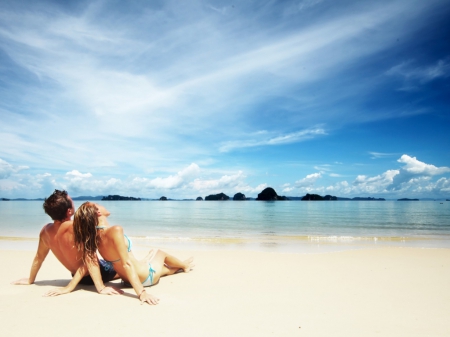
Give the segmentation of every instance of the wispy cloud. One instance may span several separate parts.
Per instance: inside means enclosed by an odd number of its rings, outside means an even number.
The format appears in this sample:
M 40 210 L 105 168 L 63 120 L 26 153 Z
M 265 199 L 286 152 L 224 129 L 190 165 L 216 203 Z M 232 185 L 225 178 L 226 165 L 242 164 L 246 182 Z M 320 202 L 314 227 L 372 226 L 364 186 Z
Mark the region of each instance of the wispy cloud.
M 395 156 L 398 154 L 392 153 L 387 153 L 373 152 L 369 152 L 370 156 L 371 154 L 371 159 L 377 159 L 389 157 Z
M 0 179 L 4 179 L 9 177 L 14 173 L 20 172 L 21 170 L 25 170 L 29 168 L 28 166 L 14 166 L 0 158 Z
M 448 59 L 436 60 L 435 64 L 427 65 L 414 65 L 414 62 L 411 60 L 403 62 L 393 67 L 386 72 L 387 75 L 398 76 L 406 80 L 415 80 L 424 83 L 431 81 L 438 78 L 445 78 L 450 76 L 450 63 Z
M 295 143 L 304 141 L 312 139 L 316 137 L 325 135 L 327 134 L 323 128 L 316 128 L 314 129 L 309 129 L 283 135 L 276 136 L 276 137 L 260 139 L 244 140 L 238 140 L 234 141 L 226 142 L 221 145 L 219 149 L 222 152 L 226 152 L 231 151 L 235 149 L 252 147 L 263 146 L 269 146 L 285 144 Z
M 440 78 L 444 79 L 450 77 L 450 63 L 449 58 L 437 60 L 434 64 L 425 65 L 417 64 L 412 60 L 405 61 L 393 67 L 386 72 L 387 75 L 400 78 L 403 82 L 402 86 L 399 90 L 407 91 L 416 90 L 422 85 Z

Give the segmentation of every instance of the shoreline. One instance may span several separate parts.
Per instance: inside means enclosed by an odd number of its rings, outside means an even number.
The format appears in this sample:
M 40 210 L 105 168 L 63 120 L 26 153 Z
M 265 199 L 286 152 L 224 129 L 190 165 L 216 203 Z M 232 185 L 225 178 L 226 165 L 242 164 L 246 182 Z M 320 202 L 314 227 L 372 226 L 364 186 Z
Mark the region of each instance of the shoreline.
M 405 248 L 450 249 L 450 236 L 419 236 L 407 237 L 397 236 L 391 237 L 373 236 L 361 237 L 329 235 L 268 235 L 257 237 L 193 237 L 155 237 L 129 236 L 135 246 L 135 250 L 146 251 L 155 247 L 164 249 L 212 251 L 221 250 L 235 250 L 269 252 L 298 253 L 317 253 L 339 251 L 384 248 L 382 247 Z M 35 251 L 37 247 L 38 237 L 0 236 L 0 250 L 16 250 Z
M 330 252 L 323 254 L 304 254 L 239 250 L 185 250 L 167 249 L 168 252 L 182 259 L 195 256 L 195 268 L 190 272 L 162 278 L 159 284 L 146 289 L 161 300 L 157 306 L 140 305 L 132 288 L 123 288 L 125 294 L 121 296 L 99 296 L 91 286 L 79 286 L 71 294 L 50 298 L 41 297 L 43 293 L 56 286 L 65 286 L 70 279 L 70 275 L 50 252 L 39 273 L 36 284 L 29 286 L 13 286 L 9 282 L 27 276 L 35 252 L 17 250 L 13 251 L 0 250 L 1 262 L 4 272 L 0 277 L 2 284 L 0 308 L 4 331 L 13 336 L 36 333 L 35 327 L 39 324 L 46 335 L 78 336 L 82 334 L 140 334 L 151 329 L 152 334 L 172 336 L 190 335 L 239 336 L 383 336 L 448 336 L 450 329 L 448 314 L 450 307 L 450 249 L 436 249 L 381 247 L 380 248 Z M 69 329 L 68 324 L 78 317 L 80 324 L 74 329 Z M 138 250 L 135 255 L 140 259 L 145 253 Z M 109 283 L 121 287 L 119 280 Z M 22 324 L 25 316 L 28 324 Z

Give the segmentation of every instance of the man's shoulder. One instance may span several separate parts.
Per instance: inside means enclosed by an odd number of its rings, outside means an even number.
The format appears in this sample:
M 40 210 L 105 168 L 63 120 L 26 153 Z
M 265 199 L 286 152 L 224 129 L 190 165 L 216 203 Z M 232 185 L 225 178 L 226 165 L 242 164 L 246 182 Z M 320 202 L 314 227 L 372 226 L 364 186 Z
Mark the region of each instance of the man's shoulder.
M 43 226 L 40 232 L 40 234 L 41 236 L 47 233 L 53 229 L 54 225 L 54 223 L 47 223 L 47 224 Z
M 59 231 L 61 232 L 70 231 L 72 232 L 73 230 L 73 222 L 72 220 L 68 220 L 68 221 L 63 222 L 60 227 Z
M 54 229 L 54 223 L 49 223 L 45 225 L 41 229 L 39 237 L 41 241 L 45 243 L 45 245 L 50 246 L 49 244 L 52 236 L 52 233 Z

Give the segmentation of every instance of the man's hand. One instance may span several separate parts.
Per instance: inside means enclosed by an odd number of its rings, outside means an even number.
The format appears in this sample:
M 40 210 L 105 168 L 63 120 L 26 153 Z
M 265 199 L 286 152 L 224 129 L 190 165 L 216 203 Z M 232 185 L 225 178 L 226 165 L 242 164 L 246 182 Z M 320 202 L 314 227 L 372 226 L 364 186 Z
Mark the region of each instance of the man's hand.
M 11 282 L 11 284 L 16 285 L 29 285 L 33 284 L 29 282 L 29 278 L 24 278 Z
M 159 299 L 150 294 L 147 293 L 144 288 L 144 290 L 139 297 L 141 304 L 146 303 L 150 304 L 151 305 L 155 305 L 159 303 Z
M 120 295 L 124 293 L 124 291 L 120 289 L 112 287 L 106 287 L 99 292 L 102 295 Z

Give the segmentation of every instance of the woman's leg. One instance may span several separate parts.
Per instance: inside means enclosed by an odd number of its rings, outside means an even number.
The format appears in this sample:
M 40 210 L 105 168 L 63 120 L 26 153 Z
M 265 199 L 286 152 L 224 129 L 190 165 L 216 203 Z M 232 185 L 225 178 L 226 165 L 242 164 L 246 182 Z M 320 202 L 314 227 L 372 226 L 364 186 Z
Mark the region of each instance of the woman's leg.
M 194 266 L 192 257 L 184 261 L 182 261 L 173 256 L 166 253 L 158 249 L 157 248 L 156 252 L 150 252 L 147 256 L 149 259 L 145 262 L 153 267 L 152 268 L 156 271 L 154 275 L 154 284 L 157 283 L 160 277 L 173 274 L 179 271 L 189 272 Z

